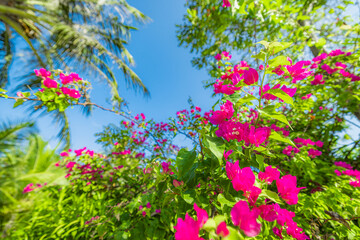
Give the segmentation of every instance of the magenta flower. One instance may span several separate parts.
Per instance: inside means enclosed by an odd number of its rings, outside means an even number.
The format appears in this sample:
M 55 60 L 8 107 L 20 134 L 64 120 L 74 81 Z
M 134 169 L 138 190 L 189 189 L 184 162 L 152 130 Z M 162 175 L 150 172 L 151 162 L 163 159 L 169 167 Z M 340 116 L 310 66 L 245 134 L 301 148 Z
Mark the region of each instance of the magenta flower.
M 334 172 L 337 176 L 341 176 L 342 174 L 339 170 L 335 169 Z
M 309 157 L 314 158 L 318 156 L 322 155 L 322 152 L 318 150 L 313 149 L 309 149 L 308 152 L 308 156 L 311 156 Z
M 198 237 L 199 233 L 200 227 L 199 229 L 199 224 L 186 213 L 185 218 L 184 220 L 180 218 L 179 217 L 176 226 L 174 226 L 175 231 L 176 229 L 175 235 L 175 239 L 178 240 L 203 240 L 205 239 Z
M 248 198 L 247 199 L 249 203 L 251 206 L 255 206 L 255 204 L 262 190 L 259 188 L 255 186 L 253 186 L 243 194 L 243 195 Z
M 233 150 L 230 150 L 226 152 L 226 150 L 225 150 L 223 155 L 224 155 L 225 160 L 227 161 L 229 156 L 233 153 Z
M 244 70 L 244 83 L 248 85 L 251 85 L 257 82 L 258 82 L 259 76 L 259 75 L 256 69 L 252 68 L 247 69 L 249 70 Z
M 180 182 L 175 179 L 174 178 L 173 183 L 174 187 L 178 187 L 184 184 L 183 181 Z
M 156 209 L 155 212 L 160 214 L 161 213 L 161 209 Z
M 295 94 L 297 90 L 297 88 L 287 88 L 286 85 L 283 85 L 281 88 L 281 90 L 288 94 L 290 97 L 293 97 Z
M 306 95 L 300 98 L 303 100 L 308 99 L 313 95 L 310 93 Z
M 325 80 L 323 80 L 323 75 L 319 74 L 315 75 L 313 82 L 312 80 L 311 82 L 312 85 L 317 85 L 321 84 L 321 85 L 325 83 Z
M 278 180 L 280 176 L 280 172 L 279 171 L 276 167 L 274 168 L 271 167 L 273 166 L 268 166 L 265 168 L 265 172 L 260 172 L 258 175 L 259 180 L 265 181 L 269 184 L 271 184 L 274 180 Z
M 276 227 L 275 226 L 272 230 L 274 234 L 275 235 L 279 237 L 281 239 L 283 239 L 282 234 L 282 228 L 280 229 Z
M 258 215 L 259 217 L 260 212 L 259 210 L 255 208 L 252 210 L 250 210 L 248 205 L 246 201 L 238 201 L 234 206 L 231 211 L 231 218 L 234 225 L 239 227 L 242 231 L 243 230 L 245 235 L 249 237 L 253 237 L 258 235 L 259 234 L 261 229 L 261 225 L 257 221 Z
M 23 194 L 26 193 L 33 191 L 34 190 L 33 186 L 34 188 L 34 184 L 32 183 L 28 184 L 23 190 Z
M 259 206 L 260 211 L 261 211 L 260 215 L 263 219 L 267 221 L 272 222 L 276 220 L 278 216 L 277 215 L 276 209 L 274 204 L 270 205 L 263 205 Z
M 169 168 L 171 164 L 166 162 L 162 162 L 161 164 L 163 169 L 163 172 L 166 173 L 170 173 L 171 171 L 171 169 Z
M 48 88 L 56 88 L 58 87 L 58 83 L 55 81 L 49 78 L 46 78 L 43 82 L 44 86 Z
M 149 201 L 146 205 L 146 207 L 150 209 L 151 207 L 151 205 Z
M 218 61 L 220 61 L 222 59 L 222 55 L 221 54 L 217 54 L 213 57 Z
M 298 194 L 300 190 L 306 188 L 304 187 L 297 188 L 296 186 L 297 184 L 297 180 L 296 176 L 289 175 L 285 175 L 280 179 L 276 180 L 276 183 L 277 187 L 280 197 L 284 199 L 286 203 L 290 204 L 288 205 L 293 205 L 297 204 L 298 200 Z
M 333 163 L 335 164 L 333 165 L 341 167 L 348 169 L 352 169 L 354 167 L 350 166 L 352 165 L 342 161 L 338 161 Z
M 321 146 L 322 148 L 324 143 L 323 142 L 319 140 L 320 141 L 316 141 L 315 144 L 316 146 L 321 148 Z
M 271 128 L 267 127 L 265 127 L 255 128 L 254 126 L 250 126 L 250 130 L 246 129 L 247 130 L 245 134 L 247 134 L 247 138 L 244 139 L 244 140 L 247 145 L 252 144 L 253 144 L 257 147 L 258 147 L 264 142 L 268 139 L 271 133 Z
M 209 120 L 212 124 L 217 125 L 223 122 L 227 119 L 229 119 L 233 116 L 234 112 L 233 105 L 231 101 L 227 100 L 222 106 L 220 106 L 221 111 L 215 111 L 211 117 L 210 116 Z
M 216 234 L 222 237 L 225 237 L 229 235 L 229 231 L 227 227 L 226 222 L 222 221 L 224 222 L 221 222 L 218 226 L 216 230 Z
M 146 215 L 146 211 L 143 211 L 142 214 L 144 218 Z
M 222 7 L 227 7 L 225 8 L 230 7 L 231 7 L 231 2 L 230 4 L 229 0 L 223 0 L 223 4 Z
M 241 170 L 239 166 L 239 161 L 237 161 L 234 163 L 232 163 L 228 161 L 227 163 L 226 161 L 226 165 L 225 167 L 227 175 L 230 180 L 233 180 L 235 177 L 236 176 L 241 172 Z
M 206 210 L 199 208 L 195 202 L 194 204 L 194 208 L 197 213 L 197 223 L 200 229 L 201 227 L 202 229 L 202 226 L 206 223 L 208 219 L 208 215 L 206 211 Z
M 46 70 L 47 69 L 42 68 L 40 69 L 35 69 L 34 71 L 36 75 L 37 76 L 41 76 L 46 78 L 47 77 L 51 76 L 51 72 Z
M 61 152 L 60 155 L 62 157 L 69 157 L 69 153 L 67 152 Z
M 255 176 L 253 172 L 250 167 L 246 167 L 242 169 L 241 170 L 232 180 L 233 187 L 236 191 L 240 191 L 241 190 L 244 192 L 248 191 L 251 189 L 255 182 Z
M 359 180 L 357 181 L 350 181 L 350 183 L 349 184 L 354 187 L 360 187 L 360 181 Z

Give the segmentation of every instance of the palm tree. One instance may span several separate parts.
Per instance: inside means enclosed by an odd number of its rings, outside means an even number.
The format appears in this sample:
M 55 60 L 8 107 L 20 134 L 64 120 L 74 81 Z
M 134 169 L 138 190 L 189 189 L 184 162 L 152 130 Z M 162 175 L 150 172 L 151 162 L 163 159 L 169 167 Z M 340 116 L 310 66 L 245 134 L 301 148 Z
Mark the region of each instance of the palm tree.
M 111 88 L 112 100 L 120 102 L 122 101 L 118 91 L 118 78 L 119 72 L 112 69 L 118 68 L 127 85 L 148 95 L 148 90 L 140 79 L 130 67 L 134 64 L 134 59 L 126 48 L 132 30 L 137 30 L 131 22 L 141 23 L 149 19 L 146 16 L 123 0 L 0 0 L 0 21 L 2 25 L 0 29 L 0 87 L 4 87 L 9 80 L 9 72 L 11 68 L 16 69 L 22 69 L 16 78 L 19 88 L 35 88 L 40 86 L 42 80 L 34 76 L 33 68 L 44 67 L 50 69 L 60 69 L 79 72 L 97 79 L 104 79 Z M 54 112 L 53 116 L 60 125 L 61 129 L 59 134 L 61 139 L 66 139 L 68 144 L 70 140 L 67 118 L 65 113 Z M 91 109 L 85 108 L 84 113 L 89 113 Z M 21 59 L 24 62 L 18 63 Z
M 0 229 L 11 223 L 11 219 L 15 217 L 16 214 L 20 213 L 28 206 L 27 201 L 24 197 L 26 195 L 22 193 L 25 186 L 30 183 L 37 184 L 37 183 L 42 184 L 46 183 L 50 185 L 52 184 L 63 185 L 67 183 L 64 177 L 65 173 L 62 168 L 59 168 L 53 165 L 61 158 L 54 152 L 56 151 L 47 148 L 48 143 L 42 140 L 40 136 L 36 135 L 30 135 L 28 138 L 27 147 L 20 149 L 19 147 L 13 148 L 0 157 Z
M 0 157 L 5 154 L 6 151 L 9 150 L 32 133 L 36 130 L 34 127 L 34 123 L 32 122 L 11 122 L 13 123 L 7 122 L 8 123 L 4 122 L 5 123 L 0 124 Z

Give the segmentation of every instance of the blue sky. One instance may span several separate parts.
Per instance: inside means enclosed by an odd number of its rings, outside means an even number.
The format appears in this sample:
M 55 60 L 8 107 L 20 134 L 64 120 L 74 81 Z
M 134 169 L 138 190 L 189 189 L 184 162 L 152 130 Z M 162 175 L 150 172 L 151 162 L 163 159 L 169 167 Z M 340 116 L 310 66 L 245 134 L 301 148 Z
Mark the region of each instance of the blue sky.
M 190 63 L 192 56 L 187 49 L 178 46 L 178 42 L 176 38 L 176 24 L 182 23 L 182 18 L 186 10 L 184 6 L 185 1 L 175 0 L 158 0 L 154 1 L 130 0 L 128 2 L 150 17 L 152 21 L 140 27 L 139 31 L 133 32 L 131 41 L 128 47 L 136 62 L 134 69 L 151 92 L 151 98 L 147 99 L 131 90 L 126 90 L 126 86 L 122 81 L 122 76 L 118 75 L 120 86 L 120 93 L 129 103 L 129 107 L 134 114 L 143 112 L 148 118 L 152 118 L 158 121 L 164 121 L 171 116 L 175 116 L 176 111 L 189 107 L 187 101 L 190 96 L 194 103 L 205 110 L 209 109 L 215 101 L 211 96 L 211 91 L 203 88 L 202 81 L 209 78 L 204 70 L 198 70 L 192 67 Z M 73 148 L 81 148 L 85 146 L 91 149 L 101 150 L 100 145 L 96 144 L 94 134 L 101 131 L 104 126 L 110 123 L 119 123 L 121 118 L 113 114 L 97 109 L 88 117 L 83 116 L 78 108 L 65 110 L 69 117 Z M 11 109 L 14 102 L 0 99 L 0 122 L 6 120 L 29 119 L 29 114 L 23 109 Z M 41 135 L 45 140 L 50 141 L 51 148 L 57 145 L 56 135 L 58 128 L 49 117 L 40 117 L 37 124 Z M 110 90 L 102 84 L 87 77 L 93 84 L 92 101 L 107 107 L 106 99 L 110 98 Z M 32 116 L 34 120 L 37 115 Z

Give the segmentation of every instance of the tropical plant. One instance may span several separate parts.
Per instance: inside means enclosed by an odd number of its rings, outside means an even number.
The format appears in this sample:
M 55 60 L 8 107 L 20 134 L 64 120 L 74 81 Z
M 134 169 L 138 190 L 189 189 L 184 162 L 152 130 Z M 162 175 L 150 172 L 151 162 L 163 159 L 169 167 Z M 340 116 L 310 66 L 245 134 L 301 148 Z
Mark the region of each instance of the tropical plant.
M 145 95 L 149 94 L 148 90 L 137 75 L 131 68 L 135 60 L 126 48 L 132 31 L 136 30 L 133 20 L 139 23 L 146 21 L 147 17 L 139 11 L 131 6 L 124 0 L 107 0 L 103 1 L 83 0 L 42 0 L 38 1 L 24 0 L 7 0 L 0 3 L 0 21 L 3 27 L 0 31 L 0 87 L 4 87 L 9 80 L 9 73 L 11 69 L 17 69 L 20 64 L 23 69 L 11 77 L 20 89 L 32 89 L 40 86 L 41 80 L 31 71 L 35 68 L 41 67 L 55 69 L 60 68 L 68 72 L 80 70 L 95 79 L 101 79 L 106 81 L 111 90 L 112 100 L 121 102 L 118 83 L 120 76 L 126 81 L 127 86 L 142 91 Z M 63 113 L 54 113 L 53 117 L 61 127 L 59 134 L 60 139 L 70 143 L 70 134 L 68 128 L 67 116 Z M 84 108 L 83 112 L 89 115 L 90 107 Z M 34 108 L 32 106 L 28 109 L 33 112 Z
M 1 220 L 0 225 L 2 230 L 10 227 L 14 219 L 28 208 L 31 204 L 28 199 L 25 199 L 24 190 L 27 185 L 29 189 L 37 188 L 55 183 L 59 185 L 66 184 L 66 179 L 64 179 L 64 172 L 55 166 L 53 165 L 59 160 L 59 156 L 55 153 L 55 149 L 49 149 L 47 142 L 43 141 L 39 135 L 30 135 L 27 139 L 27 141 L 22 141 L 22 145 L 27 147 L 22 149 L 19 145 L 15 148 L 11 148 L 4 152 L 0 159 L 0 218 Z

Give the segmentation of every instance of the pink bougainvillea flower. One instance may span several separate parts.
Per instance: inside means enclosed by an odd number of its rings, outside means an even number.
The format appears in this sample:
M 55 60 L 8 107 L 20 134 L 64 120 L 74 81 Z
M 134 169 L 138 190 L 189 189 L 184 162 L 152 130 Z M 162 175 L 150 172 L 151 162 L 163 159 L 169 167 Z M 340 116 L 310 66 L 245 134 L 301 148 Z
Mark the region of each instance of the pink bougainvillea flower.
M 221 111 L 215 111 L 211 117 L 210 116 L 209 120 L 212 124 L 217 125 L 223 122 L 227 119 L 229 119 L 233 116 L 234 112 L 233 105 L 231 101 L 227 100 L 224 104 L 220 106 Z
M 334 68 L 335 69 L 330 68 L 330 66 L 326 64 L 324 64 L 320 67 L 324 70 L 329 74 L 332 74 L 338 71 L 340 69 Z
M 84 147 L 84 148 L 76 150 L 74 150 L 74 151 L 76 155 L 77 156 L 81 156 L 83 151 L 87 150 L 86 149 L 86 147 Z
M 274 204 L 270 205 L 263 205 L 259 206 L 260 211 L 261 211 L 260 215 L 263 219 L 267 221 L 272 222 L 276 220 L 278 216 L 277 215 L 276 209 Z
M 341 176 L 342 174 L 339 170 L 335 169 L 334 172 L 337 176 Z
M 46 70 L 47 69 L 42 68 L 40 69 L 35 69 L 34 71 L 36 75 L 37 76 L 41 76 L 45 78 L 51 76 L 51 72 Z
M 226 162 L 226 166 L 225 167 L 227 175 L 230 180 L 233 180 L 235 177 L 236 176 L 241 172 L 241 170 L 239 166 L 239 160 L 234 163 L 228 162 L 230 161 Z
M 44 86 L 48 88 L 56 88 L 58 87 L 58 83 L 55 81 L 49 78 L 46 78 L 43 82 Z
M 220 61 L 222 59 L 222 55 L 221 54 L 217 54 L 213 57 L 218 61 Z
M 280 229 L 276 227 L 275 226 L 272 230 L 274 234 L 275 235 L 279 237 L 281 239 L 283 239 L 282 234 L 282 230 L 283 228 Z
M 260 88 L 259 93 L 259 95 L 262 95 L 262 98 L 265 99 L 269 100 L 273 100 L 277 99 L 277 97 L 271 94 L 265 93 L 266 92 L 270 90 L 270 84 L 269 86 L 269 84 L 265 84 L 267 85 L 263 86 L 262 91 Z M 273 88 L 271 88 L 272 89 L 276 89 L 280 88 L 280 84 L 275 85 Z
M 223 0 L 223 4 L 222 7 L 231 7 L 231 2 L 230 4 L 229 0 Z
M 321 85 L 325 83 L 325 81 L 323 79 L 323 75 L 319 74 L 315 75 L 313 82 L 312 80 L 311 83 L 313 85 Z
M 62 157 L 69 157 L 69 153 L 67 152 L 61 152 L 60 155 Z
M 297 90 L 297 88 L 287 88 L 284 84 L 281 88 L 281 90 L 288 94 L 290 97 L 293 97 L 295 94 Z
M 285 209 L 281 209 L 279 205 L 278 204 L 274 204 L 274 208 L 278 215 L 277 219 L 277 223 L 282 226 L 284 226 L 286 223 L 294 221 L 292 220 L 295 216 L 295 213 L 287 210 Z
M 287 224 L 286 230 L 287 234 L 298 240 L 305 240 L 310 238 L 304 233 L 300 233 L 304 230 L 302 228 L 298 227 L 297 223 L 293 221 L 288 221 Z
M 156 209 L 155 212 L 157 213 L 161 213 L 161 209 Z
M 309 149 L 308 152 L 308 156 L 312 157 L 310 158 L 314 158 L 323 154 L 322 153 L 322 152 L 318 150 L 314 149 Z
M 76 164 L 76 162 L 68 162 L 66 166 L 66 168 L 72 169 Z
M 238 191 L 242 190 L 244 192 L 248 191 L 251 189 L 255 182 L 255 176 L 253 172 L 250 167 L 246 167 L 242 169 L 241 170 L 234 178 L 233 177 L 232 183 L 235 190 Z
M 247 138 L 244 139 L 244 140 L 247 145 L 252 144 L 253 144 L 257 147 L 258 147 L 264 142 L 268 139 L 271 133 L 271 128 L 267 127 L 264 127 L 256 128 L 253 126 L 251 126 L 249 130 L 244 134 L 247 134 Z
M 351 169 L 354 167 L 350 166 L 352 165 L 342 161 L 336 161 L 338 162 L 334 162 L 335 167 L 336 166 L 343 167 L 347 169 Z
M 292 83 L 296 83 L 296 82 L 304 79 L 311 75 L 313 72 L 306 68 L 303 68 L 303 66 L 305 66 L 306 61 L 300 61 L 293 65 L 286 65 L 285 67 L 288 71 L 292 79 Z M 287 78 L 286 76 L 285 78 Z
M 26 193 L 33 191 L 34 190 L 33 186 L 34 188 L 34 184 L 32 183 L 28 184 L 23 190 L 23 194 Z
M 262 65 L 260 65 L 259 68 L 259 70 L 264 70 L 264 66 Z
M 222 222 L 218 225 L 218 226 L 216 230 L 216 234 L 222 237 L 225 237 L 229 235 L 229 231 L 228 229 L 225 221 L 224 221 Z
M 147 211 L 143 211 L 142 213 L 143 217 L 145 217 L 147 213 L 145 212 Z
M 248 85 L 251 85 L 257 82 L 258 82 L 259 76 L 259 75 L 256 69 L 252 68 L 248 68 L 250 69 L 244 71 L 244 83 Z
M 174 187 L 178 187 L 184 184 L 182 180 L 181 182 L 175 179 L 174 178 L 173 183 Z
M 259 180 L 265 181 L 269 184 L 271 184 L 274 180 L 278 180 L 280 176 L 280 172 L 279 171 L 276 167 L 274 169 L 272 166 L 268 166 L 265 168 L 265 172 L 260 172 L 258 175 Z
M 255 206 L 255 204 L 262 190 L 259 188 L 255 186 L 253 186 L 243 194 L 245 195 L 243 196 L 247 197 L 247 199 L 249 203 L 251 206 Z
M 149 201 L 146 205 L 146 207 L 150 209 L 151 207 L 151 205 Z
M 346 53 L 341 50 L 341 49 L 337 49 L 332 51 L 329 53 L 329 56 L 336 56 L 345 54 Z
M 354 187 L 360 187 L 360 181 L 359 180 L 357 181 L 350 181 L 350 183 L 349 184 Z
M 171 169 L 169 168 L 171 164 L 166 162 L 162 162 L 161 164 L 163 169 L 163 172 L 166 173 L 170 173 L 171 171 Z
M 308 99 L 313 95 L 310 93 L 306 95 L 300 98 L 303 100 Z
M 316 146 L 321 148 L 321 146 L 322 148 L 324 143 L 323 142 L 319 140 L 320 141 L 316 141 L 315 144 Z
M 280 179 L 276 180 L 276 182 L 277 188 L 281 198 L 283 198 L 288 205 L 293 205 L 297 204 L 298 200 L 298 194 L 300 190 L 306 188 L 304 187 L 297 188 L 297 180 L 296 176 L 289 175 L 285 175 Z
M 261 225 L 257 221 L 258 215 L 259 217 L 260 212 L 259 210 L 255 208 L 252 210 L 250 210 L 248 205 L 246 201 L 241 200 L 235 204 L 231 211 L 231 218 L 234 225 L 239 227 L 242 231 L 243 230 L 245 235 L 249 237 L 253 237 L 258 235 L 259 234 L 261 229 Z
M 204 240 L 204 239 L 199 237 L 199 226 L 195 220 L 188 215 L 188 213 L 186 213 L 185 218 L 184 220 L 180 218 L 179 217 L 176 226 L 174 226 L 175 231 L 176 229 L 175 235 L 175 239 L 178 240 Z
M 320 62 L 328 57 L 328 54 L 327 53 L 323 53 L 318 56 L 312 59 L 312 61 L 316 63 L 320 63 Z
M 81 95 L 79 91 L 75 89 L 70 89 L 69 94 L 68 95 L 73 98 L 77 99 L 81 97 Z
M 194 204 L 194 208 L 197 214 L 197 223 L 200 229 L 201 227 L 202 229 L 202 226 L 206 223 L 208 219 L 208 215 L 206 211 L 206 210 L 199 208 L 195 202 Z
M 233 153 L 233 150 L 230 150 L 226 152 L 226 150 L 225 150 L 223 155 L 224 155 L 225 160 L 227 161 L 229 156 Z
M 230 59 L 231 59 L 232 55 L 229 54 L 229 52 L 223 51 L 222 54 L 225 58 Z M 226 0 L 226 1 L 227 1 L 228 0 Z

